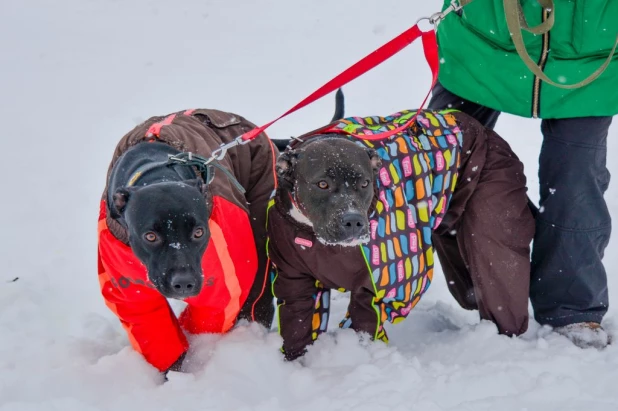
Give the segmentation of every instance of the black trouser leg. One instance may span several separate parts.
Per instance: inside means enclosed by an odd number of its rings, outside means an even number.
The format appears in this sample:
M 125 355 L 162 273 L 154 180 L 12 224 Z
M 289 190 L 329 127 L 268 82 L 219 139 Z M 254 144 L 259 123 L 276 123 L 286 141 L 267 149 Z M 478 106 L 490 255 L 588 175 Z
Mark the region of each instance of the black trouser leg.
M 540 211 L 536 219 L 536 231 L 532 255 L 531 299 L 537 321 L 557 327 L 579 322 L 600 322 L 608 308 L 608 294 L 606 273 L 602 263 L 604 251 L 609 241 L 611 230 L 611 218 L 603 196 L 609 185 L 610 175 L 606 167 L 607 137 L 612 117 L 588 117 L 582 118 L 544 120 L 541 125 L 544 138 L 539 161 L 540 199 Z

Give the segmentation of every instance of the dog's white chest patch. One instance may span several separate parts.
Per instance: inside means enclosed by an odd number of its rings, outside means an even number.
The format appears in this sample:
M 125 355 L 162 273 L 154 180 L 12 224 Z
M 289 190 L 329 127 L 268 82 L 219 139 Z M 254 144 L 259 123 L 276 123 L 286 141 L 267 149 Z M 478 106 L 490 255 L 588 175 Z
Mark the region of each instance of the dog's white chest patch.
M 313 227 L 313 225 L 309 219 L 303 214 L 293 205 L 289 211 L 289 215 L 294 219 L 297 221 L 310 227 Z

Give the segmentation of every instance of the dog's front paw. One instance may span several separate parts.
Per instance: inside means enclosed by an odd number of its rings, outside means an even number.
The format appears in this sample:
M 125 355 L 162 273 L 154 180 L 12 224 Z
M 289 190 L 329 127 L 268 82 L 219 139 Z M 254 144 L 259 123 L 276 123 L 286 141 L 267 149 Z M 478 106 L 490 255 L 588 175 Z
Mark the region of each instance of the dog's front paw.
M 282 350 L 284 356 L 284 360 L 287 362 L 295 361 L 302 357 L 307 353 L 307 349 L 305 347 L 304 349 L 295 351 L 286 351 Z
M 162 373 L 164 378 L 164 382 L 170 381 L 169 380 L 168 375 L 173 374 L 183 374 L 181 373 L 183 362 L 186 356 L 186 352 L 185 352 L 165 371 Z
M 195 377 L 193 374 L 184 372 L 176 371 L 168 371 L 165 376 L 164 384 L 168 382 L 172 384 L 184 384 L 187 382 L 194 381 Z

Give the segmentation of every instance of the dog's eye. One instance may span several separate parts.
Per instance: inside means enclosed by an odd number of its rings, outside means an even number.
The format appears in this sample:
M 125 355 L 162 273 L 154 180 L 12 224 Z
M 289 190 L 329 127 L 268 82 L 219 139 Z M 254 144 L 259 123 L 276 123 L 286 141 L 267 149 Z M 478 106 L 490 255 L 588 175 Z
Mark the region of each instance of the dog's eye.
M 329 187 L 328 183 L 326 181 L 322 180 L 318 182 L 317 185 L 320 189 L 328 189 Z
M 370 182 L 369 180 L 365 180 L 362 184 L 361 187 L 364 188 L 368 187 Z
M 197 239 L 197 238 L 201 238 L 204 234 L 204 229 L 202 228 L 198 228 L 194 231 L 193 236 L 193 237 Z
M 147 232 L 144 236 L 145 239 L 150 242 L 155 242 L 157 239 L 157 235 L 153 232 Z

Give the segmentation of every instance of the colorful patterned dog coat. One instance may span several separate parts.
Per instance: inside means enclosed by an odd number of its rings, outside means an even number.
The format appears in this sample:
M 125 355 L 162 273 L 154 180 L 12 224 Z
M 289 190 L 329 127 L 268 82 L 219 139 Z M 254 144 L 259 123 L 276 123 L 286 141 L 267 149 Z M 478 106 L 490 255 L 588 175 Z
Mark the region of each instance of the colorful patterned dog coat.
M 269 254 L 278 271 L 273 283 L 273 290 L 280 303 L 280 331 L 284 339 L 284 351 L 290 359 L 302 354 L 304 347 L 326 330 L 330 303 L 330 288 L 352 291 L 349 312 L 339 326 L 369 333 L 376 339 L 387 340 L 382 324 L 387 321 L 395 323 L 404 319 L 430 285 L 433 273 L 434 258 L 432 244 L 432 231 L 441 223 L 456 185 L 461 154 L 462 134 L 451 111 L 438 112 L 421 111 L 413 125 L 386 139 L 375 141 L 363 140 L 352 135 L 373 135 L 399 127 L 415 115 L 417 111 L 403 111 L 386 117 L 352 117 L 341 120 L 320 131 L 316 135 L 335 133 L 346 135 L 358 145 L 375 149 L 382 161 L 376 184 L 378 200 L 370 217 L 370 241 L 356 248 L 327 246 L 319 243 L 311 229 L 299 227 L 281 208 L 276 195 L 269 210 Z M 311 308 L 302 295 L 312 295 L 313 303 Z M 350 278 L 362 279 L 354 282 L 356 289 L 350 289 Z
M 434 260 L 432 244 L 432 230 L 439 226 L 446 211 L 457 181 L 462 135 L 453 116 L 447 112 L 439 113 L 424 111 L 417 116 L 418 127 L 414 126 L 385 140 L 371 141 L 350 137 L 356 142 L 376 150 L 382 161 L 377 184 L 379 200 L 373 213 L 370 217 L 371 238 L 369 243 L 361 246 L 375 286 L 376 304 L 379 309 L 381 325 L 387 321 L 396 323 L 404 319 L 417 303 L 432 281 Z M 410 119 L 417 111 L 403 111 L 386 117 L 347 118 L 341 121 L 334 127 L 344 133 L 372 135 L 396 128 Z M 350 319 L 342 321 L 342 328 L 349 326 Z M 382 329 L 377 338 L 385 338 Z

